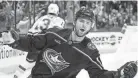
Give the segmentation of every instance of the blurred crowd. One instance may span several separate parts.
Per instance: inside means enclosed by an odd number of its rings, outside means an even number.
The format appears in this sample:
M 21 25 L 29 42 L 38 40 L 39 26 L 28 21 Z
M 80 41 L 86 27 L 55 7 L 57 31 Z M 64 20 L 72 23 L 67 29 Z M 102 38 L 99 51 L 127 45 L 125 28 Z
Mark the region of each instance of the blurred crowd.
M 97 27 L 98 29 L 102 28 L 106 28 L 107 30 L 114 29 L 123 27 L 124 23 L 125 24 L 133 26 L 137 26 L 137 1 L 104 1 L 100 2 L 100 1 L 98 2 L 93 2 L 89 5 L 92 5 L 91 8 L 94 12 L 96 16 Z
M 95 16 L 95 21 L 96 19 L 95 26 L 95 31 L 114 31 L 114 28 L 116 32 L 117 31 L 121 30 L 121 27 L 125 24 L 132 26 L 138 26 L 137 22 L 137 8 L 138 2 L 136 1 L 87 1 L 55 1 L 49 0 L 51 1 L 30 1 L 32 2 L 26 1 L 1 1 L 0 4 L 0 32 L 4 30 L 6 28 L 14 27 L 16 28 L 20 22 L 25 22 L 29 27 L 27 28 L 30 28 L 37 19 L 42 16 L 46 14 L 47 8 L 49 4 L 53 2 L 57 3 L 60 9 L 60 11 L 59 16 L 63 18 L 66 22 L 67 25 L 73 25 L 75 14 L 80 8 L 85 8 L 83 7 L 89 8 L 94 12 Z M 24 25 L 23 29 L 25 27 Z

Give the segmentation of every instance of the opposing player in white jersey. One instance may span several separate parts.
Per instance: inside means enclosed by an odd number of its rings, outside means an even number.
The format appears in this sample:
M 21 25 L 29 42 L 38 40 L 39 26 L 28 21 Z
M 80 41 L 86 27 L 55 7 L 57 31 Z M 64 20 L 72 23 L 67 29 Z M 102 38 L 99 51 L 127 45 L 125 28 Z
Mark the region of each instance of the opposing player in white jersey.
M 43 31 L 46 30 L 50 28 L 57 27 L 62 29 L 64 27 L 65 21 L 61 18 L 58 16 L 59 12 L 59 8 L 57 4 L 53 4 L 53 3 L 49 5 L 48 8 L 47 15 L 46 15 L 42 17 L 37 20 L 29 31 L 28 34 L 37 34 L 41 32 L 45 32 Z

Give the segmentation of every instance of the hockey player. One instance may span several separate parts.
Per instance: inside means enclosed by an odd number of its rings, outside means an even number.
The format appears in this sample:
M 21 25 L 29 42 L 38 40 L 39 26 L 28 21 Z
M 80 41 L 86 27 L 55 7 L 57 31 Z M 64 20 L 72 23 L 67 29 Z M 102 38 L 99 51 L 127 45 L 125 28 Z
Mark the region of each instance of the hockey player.
M 32 70 L 31 75 L 32 73 L 32 78 L 76 78 L 76 76 L 80 70 L 84 68 L 85 69 L 88 71 L 90 78 L 132 78 L 136 75 L 137 71 L 137 66 L 135 62 L 129 62 L 125 64 L 117 70 L 115 71 L 109 71 L 104 69 L 100 60 L 100 55 L 96 47 L 95 46 L 86 36 L 89 32 L 92 27 L 93 29 L 94 18 L 94 14 L 88 9 L 80 9 L 76 14 L 75 25 L 73 30 L 72 31 L 68 29 L 63 29 L 56 32 L 51 29 L 50 29 L 44 34 L 37 35 L 31 36 L 22 37 L 15 33 L 11 33 L 10 37 L 14 39 L 15 40 L 10 41 L 10 40 L 5 41 L 7 45 L 8 43 L 11 47 L 25 51 L 26 51 L 33 56 L 27 57 L 33 60 L 31 62 L 36 61 L 36 63 Z M 21 71 L 25 71 L 27 69 L 27 65 L 26 67 L 22 67 L 23 70 Z M 38 57 L 37 59 L 35 58 Z
M 47 30 L 47 29 L 55 27 L 62 28 L 64 27 L 64 23 L 65 23 L 63 19 L 58 16 L 59 12 L 59 8 L 57 4 L 51 3 L 48 7 L 47 15 L 46 15 L 42 17 L 37 20 L 29 31 L 28 34 L 35 34 L 45 31 L 43 30 Z
M 28 34 L 28 36 L 35 35 L 41 33 L 42 33 L 48 29 L 51 28 L 55 27 L 61 29 L 63 28 L 65 22 L 64 21 L 62 18 L 58 17 L 59 12 L 59 8 L 57 4 L 51 3 L 48 7 L 48 11 L 47 12 L 48 14 L 38 19 L 29 31 Z M 26 66 L 27 65 L 28 66 L 28 70 L 32 68 L 34 66 L 35 62 L 36 61 L 31 62 L 33 61 L 27 57 L 31 56 L 32 55 L 28 54 L 26 59 L 27 61 L 19 65 L 17 70 L 16 71 L 14 75 L 18 77 L 22 76 L 23 75 L 25 71 L 23 73 L 21 69 L 23 67 L 21 66 Z

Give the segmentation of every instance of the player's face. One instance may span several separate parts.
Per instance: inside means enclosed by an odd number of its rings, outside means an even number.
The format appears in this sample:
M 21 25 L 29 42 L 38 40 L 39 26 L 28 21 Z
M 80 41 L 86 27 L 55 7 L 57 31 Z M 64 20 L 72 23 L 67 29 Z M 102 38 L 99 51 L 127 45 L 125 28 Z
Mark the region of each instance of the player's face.
M 90 20 L 87 18 L 78 18 L 76 21 L 75 32 L 78 37 L 80 37 L 84 36 L 90 31 L 92 24 L 91 20 Z

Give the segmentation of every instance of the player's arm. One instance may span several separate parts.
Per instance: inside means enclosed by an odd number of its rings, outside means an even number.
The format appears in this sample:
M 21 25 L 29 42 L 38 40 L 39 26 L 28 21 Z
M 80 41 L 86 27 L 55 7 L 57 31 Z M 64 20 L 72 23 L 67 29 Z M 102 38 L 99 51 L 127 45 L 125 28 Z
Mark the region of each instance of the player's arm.
M 5 38 L 4 41 L 5 39 L 4 43 L 7 44 L 13 48 L 25 51 L 30 52 L 36 51 L 42 49 L 46 44 L 46 36 L 44 35 L 39 35 L 33 36 L 29 35 L 23 36 L 19 35 L 16 31 L 13 30 L 7 33 L 3 34 L 3 38 Z M 5 40 L 6 38 L 4 37 L 8 37 L 7 41 Z
M 88 71 L 90 78 L 134 78 L 137 72 L 137 67 L 135 63 L 133 62 L 128 62 L 121 67 L 116 71 L 109 71 L 102 68 L 102 69 L 98 66 L 101 66 L 102 67 L 98 60 L 96 60 L 100 58 L 98 56 L 98 58 L 93 60 L 94 62 L 98 64 L 97 66 L 95 63 L 95 65 L 90 62 L 89 63 L 87 68 L 85 69 Z
M 90 78 L 113 78 L 113 75 L 111 75 L 115 72 L 109 72 L 106 70 L 104 68 L 101 61 L 99 52 L 95 45 L 90 41 L 89 42 L 87 45 L 87 46 L 89 50 L 90 55 L 89 53 L 91 60 L 89 60 L 88 64 L 87 64 L 85 69 L 88 71 Z
M 121 67 L 117 70 L 115 71 L 111 71 L 105 70 L 103 66 L 102 65 L 101 59 L 100 58 L 98 54 L 98 53 L 99 52 L 95 53 L 92 55 L 96 57 L 91 57 L 93 58 L 93 62 L 91 61 L 90 61 L 85 69 L 88 71 L 90 78 L 132 78 L 136 75 L 137 71 L 137 67 L 136 63 L 132 62 L 128 62 Z
M 90 78 L 116 78 L 112 75 L 116 72 L 114 71 L 108 71 L 104 69 L 102 65 L 99 57 L 98 57 L 94 59 L 93 58 L 93 62 L 90 61 L 85 69 L 88 71 Z

